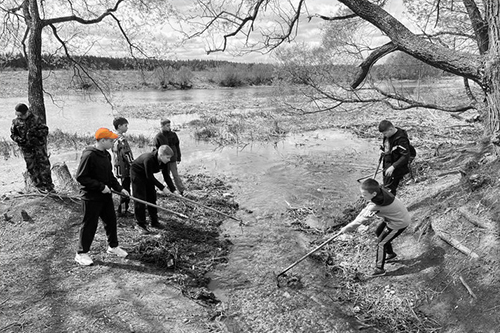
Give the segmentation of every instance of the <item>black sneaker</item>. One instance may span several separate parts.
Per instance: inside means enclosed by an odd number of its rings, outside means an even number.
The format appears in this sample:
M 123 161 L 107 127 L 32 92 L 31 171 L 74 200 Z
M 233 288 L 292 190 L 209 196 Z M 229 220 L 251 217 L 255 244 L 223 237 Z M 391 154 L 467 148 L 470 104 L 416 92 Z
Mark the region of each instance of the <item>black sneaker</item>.
M 164 227 L 161 223 L 157 222 L 155 223 L 151 223 L 151 227 L 154 228 L 158 229 L 162 230 L 160 229 L 165 229 L 165 225 Z
M 386 274 L 386 271 L 383 269 L 379 268 L 375 268 L 374 272 L 372 273 L 372 277 L 382 276 Z
M 148 228 L 144 225 L 136 225 L 135 228 L 138 231 L 143 235 L 146 235 L 151 233 Z
M 388 254 L 386 257 L 386 260 L 385 260 L 387 263 L 394 262 L 398 260 L 397 255 L 398 254 L 393 253 L 392 254 Z

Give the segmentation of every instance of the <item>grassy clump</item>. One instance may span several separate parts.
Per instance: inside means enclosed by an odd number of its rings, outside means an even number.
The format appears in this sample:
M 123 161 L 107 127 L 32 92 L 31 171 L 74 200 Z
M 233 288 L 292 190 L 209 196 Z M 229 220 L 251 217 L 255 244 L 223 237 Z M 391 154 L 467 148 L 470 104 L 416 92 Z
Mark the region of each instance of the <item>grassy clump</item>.
M 220 146 L 233 145 L 244 145 L 254 141 L 269 142 L 282 138 L 290 131 L 280 117 L 278 117 L 270 112 L 262 112 L 254 113 L 237 113 L 223 114 L 209 117 L 189 124 L 195 127 L 194 135 L 196 139 L 211 142 Z
M 82 134 L 64 132 L 59 129 L 49 132 L 47 140 L 49 149 L 64 150 L 68 150 L 72 149 L 76 150 L 80 150 L 87 146 L 93 145 L 95 142 L 94 136 L 90 134 L 86 135 Z M 0 139 L 0 153 L 3 155 L 4 159 L 21 156 L 19 148 L 15 142 L 1 138 Z M 142 134 L 137 135 L 127 135 L 127 141 L 137 147 L 142 148 L 150 145 L 150 139 Z

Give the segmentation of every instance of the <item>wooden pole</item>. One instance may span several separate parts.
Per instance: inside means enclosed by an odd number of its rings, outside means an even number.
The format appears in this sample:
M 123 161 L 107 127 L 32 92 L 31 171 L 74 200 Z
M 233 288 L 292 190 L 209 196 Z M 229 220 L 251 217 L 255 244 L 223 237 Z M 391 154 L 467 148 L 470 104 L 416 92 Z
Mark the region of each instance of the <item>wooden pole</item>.
M 219 214 L 240 222 L 242 222 L 241 219 L 238 219 L 234 217 L 224 213 L 218 210 L 211 207 L 206 206 L 197 202 L 186 198 L 178 195 L 173 195 L 173 197 L 177 198 L 196 205 L 203 207 L 203 208 L 211 210 Z
M 341 232 L 339 232 L 333 236 L 311 251 L 289 266 L 284 270 L 277 275 L 277 278 L 282 275 L 295 266 L 312 254 L 314 253 L 335 239 L 343 233 Z
M 187 218 L 189 217 L 181 213 L 176 212 L 160 206 L 146 201 L 141 199 L 136 198 L 132 196 L 128 196 L 130 199 L 143 204 L 160 209 L 183 218 Z M 126 196 L 121 193 L 114 190 L 111 190 L 111 192 L 122 196 Z

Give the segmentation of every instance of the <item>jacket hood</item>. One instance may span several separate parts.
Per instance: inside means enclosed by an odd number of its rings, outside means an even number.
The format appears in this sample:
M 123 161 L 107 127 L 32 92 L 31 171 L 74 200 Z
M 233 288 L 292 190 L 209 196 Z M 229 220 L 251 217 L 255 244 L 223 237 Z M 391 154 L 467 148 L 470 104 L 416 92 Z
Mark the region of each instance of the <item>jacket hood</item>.
M 82 156 L 87 155 L 93 152 L 100 154 L 106 155 L 106 151 L 104 151 L 100 150 L 93 146 L 89 146 L 85 148 L 82 153 Z
M 394 195 L 389 192 L 383 188 L 380 188 L 380 192 L 373 198 L 370 200 L 374 203 L 379 206 L 386 206 L 391 205 L 395 198 Z
M 397 130 L 395 134 L 393 135 L 394 139 L 398 138 L 403 137 L 408 139 L 408 136 L 407 131 L 398 127 L 396 127 Z

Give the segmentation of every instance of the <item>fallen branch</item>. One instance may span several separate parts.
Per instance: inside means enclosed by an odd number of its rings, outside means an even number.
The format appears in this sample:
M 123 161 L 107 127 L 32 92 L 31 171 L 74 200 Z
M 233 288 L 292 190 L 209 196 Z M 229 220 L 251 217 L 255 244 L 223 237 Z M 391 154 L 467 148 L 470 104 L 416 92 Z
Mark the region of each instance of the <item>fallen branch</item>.
M 193 200 L 191 200 L 182 196 L 174 195 L 170 195 L 169 198 L 173 198 L 179 200 L 185 201 L 192 204 L 203 207 L 204 208 L 215 212 L 219 214 L 232 219 L 241 223 L 243 223 L 241 219 L 236 218 L 232 216 L 222 212 L 216 209 L 202 204 Z
M 419 243 L 422 237 L 427 231 L 431 225 L 431 220 L 428 216 L 423 224 L 423 226 L 419 234 L 418 241 Z
M 50 197 L 60 199 L 68 199 L 76 202 L 81 200 L 81 196 L 76 196 L 56 193 L 38 193 L 34 192 L 36 193 L 27 193 L 14 196 L 10 196 L 6 198 L 13 199 L 23 197 L 44 197 L 42 198 Z
M 474 259 L 478 259 L 479 255 L 460 243 L 459 241 L 433 228 L 438 236 L 440 238 L 447 243 L 459 251 L 469 256 Z
M 459 278 L 461 282 L 467 290 L 469 293 L 473 298 L 477 298 L 475 294 L 469 286 L 465 281 L 462 276 L 459 276 Z
M 468 210 L 462 207 L 459 207 L 458 210 L 459 213 L 469 222 L 475 226 L 483 229 L 487 229 L 488 228 L 485 222 L 480 220 L 482 219 L 481 218 L 477 216 L 474 216 L 474 214 L 469 212 Z
M 456 173 L 460 173 L 460 169 L 456 169 L 452 170 L 445 172 L 437 174 L 437 177 L 441 177 L 447 175 Z

